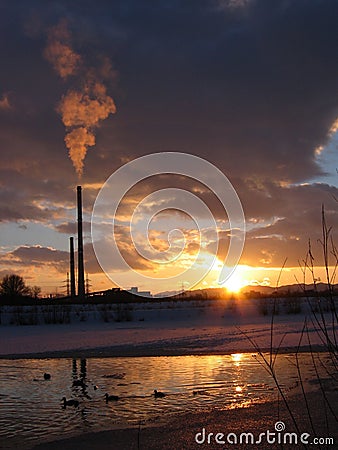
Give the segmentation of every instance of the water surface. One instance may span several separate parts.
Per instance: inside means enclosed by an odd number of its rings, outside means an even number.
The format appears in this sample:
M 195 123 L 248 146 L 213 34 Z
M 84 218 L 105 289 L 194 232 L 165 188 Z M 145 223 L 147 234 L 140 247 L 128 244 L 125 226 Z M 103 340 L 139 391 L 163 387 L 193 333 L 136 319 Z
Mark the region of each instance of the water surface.
M 161 357 L 107 358 L 92 358 L 84 360 L 60 359 L 46 359 L 0 360 L 0 438 L 1 448 L 12 448 L 16 447 L 28 449 L 40 442 L 71 436 L 85 432 L 96 431 L 139 423 L 157 422 L 171 414 L 195 411 L 208 408 L 228 408 L 245 405 L 251 402 L 277 398 L 277 391 L 271 378 L 261 365 L 256 355 L 249 354 Z M 297 372 L 292 355 L 278 355 L 277 368 L 280 382 L 285 390 L 291 390 L 297 386 Z M 301 354 L 302 378 L 306 381 L 314 380 L 316 376 L 310 354 Z M 79 400 L 80 404 L 78 408 L 68 407 L 63 410 L 61 400 L 63 396 Z M 104 397 L 105 392 L 120 396 L 119 401 L 106 403 Z M 152 394 L 154 389 L 166 392 L 166 398 L 156 400 Z M 73 386 L 73 381 L 81 378 L 85 380 L 86 388 Z M 43 377 L 44 372 L 51 373 L 51 380 L 45 381 Z M 321 355 L 322 360 L 328 359 L 328 355 Z

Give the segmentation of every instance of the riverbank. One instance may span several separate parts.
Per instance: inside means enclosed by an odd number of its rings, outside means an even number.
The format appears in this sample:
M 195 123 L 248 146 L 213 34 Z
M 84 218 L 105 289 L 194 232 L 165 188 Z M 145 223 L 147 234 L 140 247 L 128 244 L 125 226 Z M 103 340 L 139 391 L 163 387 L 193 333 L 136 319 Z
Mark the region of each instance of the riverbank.
M 251 445 L 239 443 L 240 433 L 252 433 L 254 440 L 259 439 L 259 434 L 268 432 L 275 433 L 275 425 L 277 421 L 282 421 L 285 425 L 285 432 L 297 432 L 298 445 L 283 446 L 284 449 L 302 448 L 300 441 L 301 434 L 306 433 L 310 436 L 303 435 L 303 439 L 307 439 L 312 448 L 319 448 L 313 444 L 314 438 L 333 438 L 335 444 L 320 445 L 320 448 L 336 448 L 338 440 L 337 424 L 330 413 L 326 421 L 324 412 L 328 408 L 320 391 L 305 394 L 313 425 L 312 429 L 304 397 L 299 393 L 288 396 L 288 406 L 294 415 L 298 428 L 298 433 L 284 403 L 276 401 L 252 405 L 246 408 L 242 408 L 207 411 L 196 413 L 182 414 L 168 418 L 163 417 L 163 423 L 159 425 L 145 426 L 105 431 L 85 434 L 71 438 L 38 445 L 33 450 L 73 450 L 78 448 L 82 450 L 140 450 L 199 449 L 203 448 L 212 449 L 228 448 L 241 449 L 255 448 L 264 449 L 274 449 L 279 447 L 278 442 L 271 443 L 274 436 L 278 440 L 278 435 L 270 435 L 270 442 L 266 442 L 266 434 L 261 436 L 261 443 Z M 333 389 L 330 393 L 330 402 L 337 413 L 338 392 Z M 216 433 L 223 433 L 224 437 L 218 436 L 219 441 L 225 441 L 224 445 L 215 441 Z M 208 433 L 213 433 L 210 437 L 208 445 Z M 279 435 L 284 439 L 284 432 Z M 232 443 L 227 442 L 228 437 Z
M 179 347 L 179 342 L 173 346 L 167 345 L 163 347 L 155 347 L 151 345 L 116 346 L 104 348 L 65 350 L 59 351 L 50 351 L 38 353 L 10 354 L 0 355 L 0 360 L 10 359 L 14 360 L 27 359 L 54 359 L 62 358 L 75 359 L 127 357 L 132 358 L 140 357 L 181 356 L 226 355 L 237 353 L 251 353 L 255 356 L 256 352 L 255 347 L 241 347 L 240 351 L 237 347 L 232 347 L 226 350 L 222 349 L 216 349 L 211 347 L 199 348 L 193 348 Z M 300 346 L 296 345 L 285 347 L 280 347 L 277 354 L 308 353 L 312 353 L 327 352 L 327 347 L 323 345 Z M 260 347 L 260 352 L 267 354 L 271 351 L 269 347 Z M 277 353 L 277 348 L 273 347 L 273 353 Z
M 255 304 L 244 301 L 234 308 L 213 302 L 202 307 L 198 305 L 179 305 L 174 308 L 153 309 L 149 310 L 137 310 L 138 320 L 104 322 L 96 320 L 73 322 L 66 324 L 0 325 L 0 358 L 96 357 L 115 356 L 163 356 L 211 354 L 223 354 L 255 351 L 252 341 L 262 350 L 269 350 L 271 341 L 271 317 L 258 314 Z M 310 326 L 300 343 L 301 332 L 308 314 L 304 312 L 297 315 L 281 314 L 274 317 L 273 348 L 279 347 L 281 342 L 286 352 L 300 346 L 302 351 L 309 351 L 309 340 L 313 349 L 320 351 L 323 344 L 321 337 L 314 326 Z M 328 315 L 327 324 L 331 323 Z

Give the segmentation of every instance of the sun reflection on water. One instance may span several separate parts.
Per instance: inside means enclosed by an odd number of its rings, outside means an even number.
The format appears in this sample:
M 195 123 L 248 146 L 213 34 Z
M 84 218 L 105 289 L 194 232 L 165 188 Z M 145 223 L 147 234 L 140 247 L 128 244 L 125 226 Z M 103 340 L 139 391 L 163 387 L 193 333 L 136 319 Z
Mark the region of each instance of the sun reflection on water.
M 231 354 L 232 360 L 236 363 L 234 364 L 238 366 L 240 361 L 242 360 L 244 355 L 241 353 L 233 353 L 235 354 Z
M 0 360 L 0 440 L 27 449 L 38 443 L 55 438 L 133 424 L 156 421 L 170 414 L 203 410 L 212 408 L 221 409 L 247 406 L 252 403 L 265 401 L 276 394 L 273 382 L 257 360 L 247 353 L 236 353 L 229 355 L 200 356 L 115 358 L 23 360 Z M 287 355 L 280 355 L 277 362 L 280 367 L 280 382 L 287 387 L 294 386 L 297 375 Z M 79 400 L 79 407 L 62 409 L 62 396 Z M 106 403 L 104 397 L 105 393 L 119 396 L 119 401 Z M 157 400 L 153 395 L 154 389 L 165 392 L 166 396 Z M 46 381 L 42 375 L 46 372 L 51 374 L 51 380 Z M 309 374 L 311 374 L 311 358 L 305 355 L 305 362 L 308 358 Z M 78 380 L 83 380 L 83 384 L 77 385 Z

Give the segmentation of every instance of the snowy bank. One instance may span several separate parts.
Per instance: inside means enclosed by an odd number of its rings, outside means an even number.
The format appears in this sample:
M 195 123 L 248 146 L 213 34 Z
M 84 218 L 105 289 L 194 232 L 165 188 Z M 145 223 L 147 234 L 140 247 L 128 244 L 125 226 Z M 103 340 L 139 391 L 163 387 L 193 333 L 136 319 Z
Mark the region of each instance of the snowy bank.
M 76 352 L 80 355 L 89 356 L 154 355 L 220 353 L 251 351 L 253 349 L 248 337 L 263 349 L 270 348 L 270 336 L 271 314 L 264 315 L 266 304 L 270 309 L 273 300 L 267 299 L 244 300 L 232 300 L 225 301 L 213 300 L 172 302 L 95 305 L 67 305 L 69 319 L 63 323 L 55 323 L 43 324 L 44 306 L 35 307 L 36 325 L 28 325 L 22 326 L 10 325 L 12 316 L 17 314 L 16 306 L 2 308 L 2 324 L 0 328 L 0 357 L 19 356 L 68 356 Z M 294 347 L 298 345 L 305 318 L 312 314 L 307 303 L 298 298 L 297 314 L 286 314 L 290 299 L 279 299 L 280 304 L 274 319 L 274 333 L 273 346 L 277 347 L 283 337 L 283 347 Z M 322 344 L 320 338 L 313 325 L 309 331 L 311 344 L 316 347 Z M 30 310 L 24 309 L 20 314 L 31 314 Z M 307 336 L 301 346 L 308 346 Z M 65 306 L 54 305 L 61 308 Z

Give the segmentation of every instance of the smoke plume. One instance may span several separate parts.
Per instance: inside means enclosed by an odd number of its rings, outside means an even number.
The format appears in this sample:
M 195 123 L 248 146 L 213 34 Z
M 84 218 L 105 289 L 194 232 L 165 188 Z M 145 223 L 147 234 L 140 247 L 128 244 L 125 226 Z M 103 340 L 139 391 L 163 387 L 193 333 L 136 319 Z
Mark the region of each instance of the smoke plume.
M 9 99 L 9 93 L 5 93 L 2 96 L 1 100 L 0 98 L 0 110 L 8 110 L 12 109 L 12 106 Z
M 100 83 L 95 83 L 93 87 L 86 86 L 83 92 L 70 90 L 62 99 L 58 109 L 61 114 L 64 125 L 68 127 L 79 126 L 93 127 L 98 125 L 98 123 L 108 117 L 109 113 L 115 113 L 116 109 L 113 99 L 107 95 L 105 86 Z
M 80 127 L 74 129 L 68 133 L 65 137 L 65 141 L 66 145 L 69 150 L 69 155 L 77 172 L 80 177 L 83 172 L 84 160 L 88 146 L 95 146 L 95 136 L 89 131 L 85 127 Z
M 81 56 L 74 51 L 71 46 L 71 36 L 67 27 L 67 23 L 65 20 L 61 20 L 57 26 L 51 28 L 48 32 L 48 41 L 44 53 L 45 58 L 50 62 L 54 69 L 62 79 L 66 79 L 69 76 L 76 74 L 79 68 L 81 61 Z
M 78 175 L 81 176 L 83 172 L 84 162 L 88 147 L 95 145 L 95 130 L 101 121 L 117 111 L 113 100 L 107 93 L 107 89 L 100 79 L 112 74 L 112 68 L 105 58 L 101 67 L 95 68 L 89 68 L 84 65 L 82 57 L 71 48 L 71 36 L 65 21 L 61 21 L 57 26 L 52 28 L 48 34 L 48 44 L 45 50 L 45 56 L 63 80 L 70 76 L 81 75 L 81 83 L 82 89 L 69 89 L 62 98 L 57 108 L 57 112 L 61 115 L 62 121 L 66 128 L 65 142 L 68 149 L 70 157 Z
M 99 124 L 99 122 L 105 119 L 112 113 L 116 113 L 116 108 L 113 99 L 107 95 L 105 85 L 96 81 L 93 85 L 87 84 L 83 92 L 71 90 L 68 91 L 59 104 L 58 111 L 61 114 L 62 120 L 68 131 L 65 138 L 66 145 L 69 150 L 69 155 L 79 176 L 83 174 L 83 163 L 88 147 L 95 145 L 95 139 L 94 130 Z

